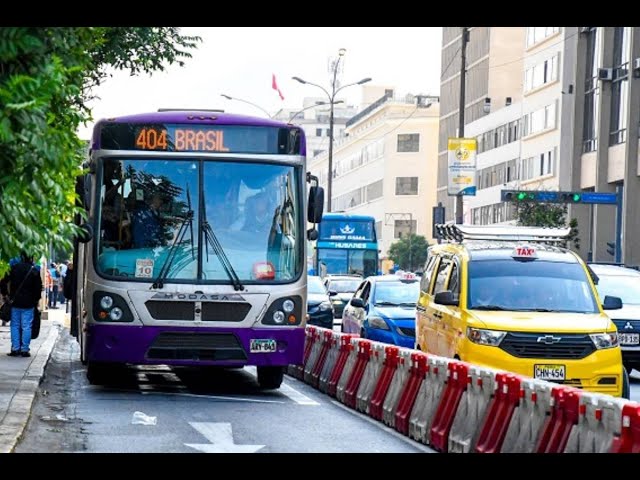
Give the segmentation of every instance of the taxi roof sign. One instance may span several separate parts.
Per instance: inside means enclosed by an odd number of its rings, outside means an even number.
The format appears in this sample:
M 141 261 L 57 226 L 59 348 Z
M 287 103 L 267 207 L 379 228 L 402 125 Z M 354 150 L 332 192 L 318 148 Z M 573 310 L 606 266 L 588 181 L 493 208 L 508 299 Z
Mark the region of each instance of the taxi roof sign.
M 417 279 L 417 277 L 414 273 L 410 272 L 403 272 L 399 273 L 396 273 L 396 276 L 402 280 L 407 281 L 413 281 Z
M 534 259 L 538 258 L 536 250 L 534 246 L 528 245 L 519 245 L 514 248 L 511 256 L 515 259 Z

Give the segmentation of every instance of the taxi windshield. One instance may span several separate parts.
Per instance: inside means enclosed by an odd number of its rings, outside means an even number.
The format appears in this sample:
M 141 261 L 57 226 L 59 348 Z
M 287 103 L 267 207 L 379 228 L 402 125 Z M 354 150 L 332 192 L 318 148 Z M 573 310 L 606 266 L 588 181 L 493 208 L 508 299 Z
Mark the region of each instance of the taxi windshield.
M 525 262 L 505 259 L 506 260 L 485 260 L 471 261 L 468 266 L 469 282 L 469 293 L 468 304 L 470 309 L 520 311 L 599 313 L 596 301 L 584 270 L 580 264 L 539 260 Z

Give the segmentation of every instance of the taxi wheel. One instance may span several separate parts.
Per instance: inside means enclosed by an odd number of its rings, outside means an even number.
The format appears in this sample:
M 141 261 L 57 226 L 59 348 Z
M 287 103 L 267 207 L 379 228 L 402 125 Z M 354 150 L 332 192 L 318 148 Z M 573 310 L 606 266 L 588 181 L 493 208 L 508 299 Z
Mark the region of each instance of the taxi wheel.
M 623 383 L 622 394 L 622 398 L 626 399 L 630 399 L 630 386 L 629 373 L 626 368 L 623 368 Z

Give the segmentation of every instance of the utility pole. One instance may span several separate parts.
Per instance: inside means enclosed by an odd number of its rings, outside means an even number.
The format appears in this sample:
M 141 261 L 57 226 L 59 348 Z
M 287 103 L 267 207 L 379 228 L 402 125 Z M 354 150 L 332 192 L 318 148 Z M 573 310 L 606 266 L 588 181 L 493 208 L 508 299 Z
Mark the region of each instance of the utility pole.
M 459 127 L 458 138 L 464 138 L 464 130 L 465 124 L 464 113 L 466 100 L 465 95 L 466 71 L 466 49 L 469 38 L 469 27 L 462 27 L 461 43 L 461 59 L 460 82 L 459 122 Z M 463 196 L 459 194 L 456 197 L 455 210 L 456 224 L 463 224 Z

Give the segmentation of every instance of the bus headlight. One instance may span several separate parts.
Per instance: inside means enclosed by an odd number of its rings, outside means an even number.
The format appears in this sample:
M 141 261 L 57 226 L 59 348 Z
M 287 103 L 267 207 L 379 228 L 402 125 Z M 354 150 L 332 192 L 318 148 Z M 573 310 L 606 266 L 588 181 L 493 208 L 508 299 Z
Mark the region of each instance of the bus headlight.
M 119 307 L 115 307 L 110 311 L 109 315 L 112 321 L 118 321 L 122 319 L 123 313 L 122 309 L 118 308 Z
M 467 330 L 467 338 L 474 343 L 482 345 L 493 346 L 499 346 L 499 345 L 506 334 L 506 332 L 497 331 L 491 330 L 479 329 L 468 327 Z
M 612 348 L 618 346 L 618 336 L 617 332 L 610 332 L 612 333 L 595 334 L 591 334 L 590 336 L 594 344 L 597 349 L 603 349 Z
M 291 313 L 293 310 L 295 306 L 293 301 L 289 299 L 288 299 L 284 301 L 282 307 L 285 313 Z
M 100 302 L 100 306 L 104 309 L 106 310 L 110 309 L 113 305 L 113 299 L 110 295 L 106 295 L 101 298 Z
M 285 319 L 285 314 L 281 311 L 278 310 L 273 313 L 273 320 L 276 324 L 280 324 L 284 323 Z

